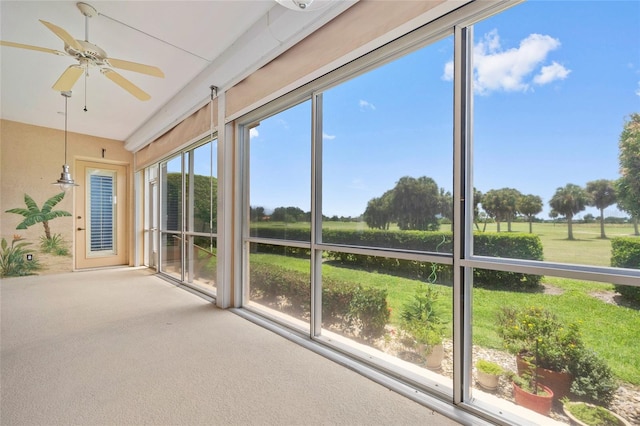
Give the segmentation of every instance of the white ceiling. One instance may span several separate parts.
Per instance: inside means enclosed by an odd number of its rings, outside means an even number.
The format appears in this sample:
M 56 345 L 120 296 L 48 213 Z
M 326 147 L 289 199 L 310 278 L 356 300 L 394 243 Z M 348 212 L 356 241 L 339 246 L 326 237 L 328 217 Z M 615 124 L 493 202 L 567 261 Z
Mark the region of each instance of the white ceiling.
M 82 76 L 75 85 L 69 100 L 68 123 L 69 131 L 125 141 L 154 115 L 162 115 L 184 93 L 194 93 L 193 81 L 208 81 L 205 90 L 212 84 L 224 87 L 261 66 L 310 32 L 346 9 L 335 2 L 319 11 L 298 12 L 290 10 L 272 0 L 162 1 L 113 1 L 87 0 L 100 14 L 89 19 L 89 41 L 104 49 L 109 57 L 157 66 L 165 73 L 164 79 L 124 70 L 116 71 L 151 95 L 150 101 L 140 101 L 93 69 L 86 81 Z M 1 45 L 0 50 L 1 118 L 58 129 L 64 129 L 64 98 L 51 87 L 68 66 L 77 63 L 74 58 Z M 76 39 L 85 40 L 85 18 L 78 9 L 75 1 L 4 1 L 0 1 L 0 39 L 62 51 L 65 43 L 38 20 L 45 20 L 63 28 Z M 182 101 L 182 109 L 193 107 L 208 93 L 200 93 Z M 223 70 L 226 74 L 217 78 L 216 71 L 233 62 L 235 68 Z M 140 31 L 125 26 L 114 19 Z M 272 38 L 268 44 L 265 38 Z

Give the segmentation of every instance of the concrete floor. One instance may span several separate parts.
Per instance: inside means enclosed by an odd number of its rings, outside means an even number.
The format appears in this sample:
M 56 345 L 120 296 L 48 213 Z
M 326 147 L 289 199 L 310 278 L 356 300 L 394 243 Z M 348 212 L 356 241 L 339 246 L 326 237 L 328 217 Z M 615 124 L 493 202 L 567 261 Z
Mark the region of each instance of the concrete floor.
M 97 271 L 4 279 L 1 283 L 0 400 L 0 425 L 364 425 L 453 425 L 458 424 L 342 366 L 246 320 L 232 312 L 218 309 L 211 303 L 160 278 L 147 269 L 123 268 Z

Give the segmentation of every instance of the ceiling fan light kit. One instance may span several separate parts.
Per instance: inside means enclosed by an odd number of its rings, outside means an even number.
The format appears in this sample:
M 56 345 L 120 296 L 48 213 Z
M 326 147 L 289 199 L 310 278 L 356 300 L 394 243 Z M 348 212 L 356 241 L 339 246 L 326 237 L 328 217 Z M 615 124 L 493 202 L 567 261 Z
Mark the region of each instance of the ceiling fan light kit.
M 43 20 L 39 21 L 64 42 L 64 52 L 46 48 L 5 41 L 0 41 L 0 45 L 38 51 L 71 57 L 77 60 L 79 64 L 74 64 L 68 67 L 58 79 L 52 87 L 55 91 L 66 92 L 71 90 L 81 76 L 88 73 L 90 67 L 97 67 L 106 77 L 138 99 L 144 101 L 148 100 L 152 97 L 123 76 L 116 72 L 113 68 L 122 69 L 164 79 L 164 73 L 157 67 L 119 59 L 109 58 L 106 52 L 98 46 L 88 41 L 89 37 L 88 24 L 89 18 L 99 15 L 94 7 L 84 2 L 80 2 L 76 4 L 81 13 L 85 16 L 85 40 L 74 39 L 66 30 L 52 23 Z M 310 1 L 308 0 L 295 0 L 299 1 Z

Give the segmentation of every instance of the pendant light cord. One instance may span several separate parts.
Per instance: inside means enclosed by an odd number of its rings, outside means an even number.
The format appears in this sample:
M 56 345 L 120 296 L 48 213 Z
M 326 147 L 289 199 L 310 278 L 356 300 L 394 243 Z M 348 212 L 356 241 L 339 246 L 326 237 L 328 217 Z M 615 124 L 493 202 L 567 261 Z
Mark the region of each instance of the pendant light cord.
M 68 96 L 65 96 L 65 120 L 64 139 L 65 143 L 64 152 L 64 163 L 66 166 L 67 162 L 67 120 L 68 120 L 67 116 L 68 106 Z
M 213 168 L 214 154 L 213 141 L 214 127 L 213 106 L 214 94 L 217 94 L 217 87 L 212 85 L 209 90 L 211 90 L 209 108 L 210 106 L 210 170 L 210 174 L 214 173 L 213 172 Z M 213 178 L 214 177 L 210 176 L 210 203 L 213 199 Z M 213 229 L 213 222 L 212 215 L 210 215 L 210 231 L 214 230 Z M 213 251 L 213 245 L 214 244 L 210 243 L 210 250 Z M 211 206 L 211 211 L 213 211 L 213 206 Z

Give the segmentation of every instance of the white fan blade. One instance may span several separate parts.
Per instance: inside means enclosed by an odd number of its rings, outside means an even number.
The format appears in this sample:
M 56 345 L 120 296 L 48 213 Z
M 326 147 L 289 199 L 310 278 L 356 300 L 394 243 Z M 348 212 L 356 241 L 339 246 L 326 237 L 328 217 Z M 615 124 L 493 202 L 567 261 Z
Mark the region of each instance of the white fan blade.
M 68 56 L 66 53 L 52 49 L 35 46 L 23 44 L 7 41 L 0 41 L 0 45 L 5 46 L 19 48 L 32 50 L 59 55 L 63 55 Z
M 82 53 L 84 50 L 80 44 L 65 30 L 53 24 L 46 21 L 40 20 L 41 24 L 42 23 L 61 39 L 65 42 L 65 44 Z
M 101 69 L 101 71 L 105 76 L 140 100 L 145 101 L 151 98 L 149 94 L 148 94 L 138 87 L 113 70 L 106 68 Z
M 161 78 L 165 76 L 162 70 L 157 67 L 138 63 L 117 59 L 110 58 L 106 61 L 115 68 L 127 70 L 145 74 Z
M 52 87 L 55 91 L 71 91 L 74 85 L 83 73 L 85 69 L 79 65 L 70 65 L 67 69 L 60 77 Z

